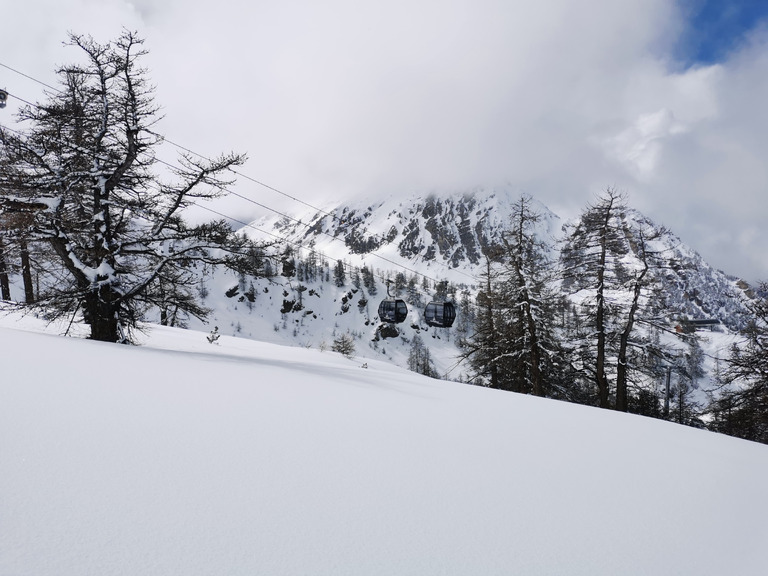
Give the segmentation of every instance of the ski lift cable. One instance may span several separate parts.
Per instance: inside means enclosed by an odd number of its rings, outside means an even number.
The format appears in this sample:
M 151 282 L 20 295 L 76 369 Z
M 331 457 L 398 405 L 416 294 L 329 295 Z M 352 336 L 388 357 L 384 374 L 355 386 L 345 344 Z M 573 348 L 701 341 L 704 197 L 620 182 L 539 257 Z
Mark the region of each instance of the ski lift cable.
M 311 228 L 311 224 L 303 222 L 267 205 L 229 189 L 223 187 L 217 186 L 223 193 L 233 195 L 255 205 L 270 211 L 297 224 Z M 373 253 L 369 253 L 370 256 L 378 258 L 394 266 L 422 276 L 436 284 L 439 280 L 398 263 L 393 260 L 379 254 Z M 155 157 L 155 161 L 172 169 L 178 169 L 179 167 L 169 162 Z M 272 236 L 280 237 L 283 241 L 289 242 L 287 237 L 274 235 L 254 226 L 249 227 Z M 28 101 L 17 96 L 13 97 L 35 108 L 41 108 L 41 106 Z M 334 241 L 344 241 L 340 238 L 333 235 L 326 231 L 322 231 L 322 234 L 327 236 Z M 2 127 L 20 137 L 23 133 L 8 127 Z M 77 148 L 72 145 L 68 145 L 70 148 L 77 149 L 88 154 L 93 154 L 91 151 Z M 195 153 L 183 147 L 179 146 L 180 148 L 198 156 L 209 161 L 206 157 Z M 146 131 L 166 141 L 164 137 L 151 130 Z M 233 218 L 229 218 L 233 221 L 246 225 L 246 223 Z M 272 189 L 267 185 L 258 182 L 250 178 L 246 178 Z M 460 271 L 463 274 L 475 280 L 478 280 L 470 275 Z M 236 170 L 230 170 L 234 173 L 240 175 Z M 292 242 L 291 243 L 301 246 L 300 243 Z M 192 204 L 201 207 L 198 203 Z M 330 258 L 335 261 L 339 259 L 334 258 Z M 304 203 L 308 206 L 312 207 L 311 205 Z
M 233 173 L 260 186 L 279 194 L 295 202 L 299 203 L 335 220 L 339 220 L 337 216 L 330 212 L 317 207 L 309 203 L 255 178 L 234 169 L 230 168 Z M 147 131 L 160 138 L 165 142 L 179 149 L 209 161 L 211 160 L 204 155 L 180 144 L 162 135 L 150 130 Z
M 31 102 L 30 102 L 19 96 L 14 93 L 10 92 L 7 90 L 3 90 L 7 97 L 11 97 L 24 103 L 31 106 L 35 107 L 40 108 L 40 106 Z
M 233 173 L 260 186 L 264 187 L 289 199 L 310 208 L 335 220 L 340 220 L 337 216 L 330 212 L 326 211 L 248 175 L 234 169 L 230 168 Z M 147 132 L 159 138 L 161 141 L 166 142 L 179 149 L 194 155 L 210 162 L 211 159 L 202 154 L 169 139 L 164 135 L 158 133 L 150 129 L 146 129 Z M 59 93 L 63 93 L 63 91 L 7 65 L 1 62 L 0 65 L 18 74 L 36 82 Z M 229 191 L 231 193 L 258 206 L 265 208 L 292 220 L 298 223 L 302 222 L 279 212 L 263 204 L 236 193 Z M 29 105 L 38 108 L 42 106 L 33 103 L 14 95 L 15 98 Z M 167 162 L 158 159 L 158 161 L 172 168 L 175 167 Z M 398 265 L 391 260 L 378 256 L 387 262 Z M 419 273 L 406 267 L 397 265 L 414 273 Z M 459 271 L 476 281 L 477 279 L 470 275 Z M 434 281 L 435 280 L 422 274 L 424 276 Z M 337 237 L 330 236 L 335 239 Z M 375 256 L 379 255 L 371 254 Z
M 301 244 L 290 240 L 281 236 L 259 228 L 249 223 L 202 205 L 197 202 L 193 201 L 190 204 L 224 218 L 230 221 L 235 222 L 245 227 L 250 227 L 284 242 L 295 245 L 301 248 Z M 56 137 L 57 142 L 72 149 L 82 152 L 95 157 L 95 153 L 67 143 Z M 4 126 L 0 124 L 0 129 L 9 131 L 21 138 L 26 137 L 23 133 L 15 129 Z M 338 259 L 317 252 L 322 256 L 328 259 L 336 261 Z M 125 185 L 117 185 L 122 189 L 130 191 Z
M 258 227 L 253 224 L 238 219 L 224 213 L 202 205 L 192 200 L 190 204 L 243 226 L 251 228 L 269 236 L 275 238 L 284 243 L 293 245 L 301 249 L 306 247 L 301 242 L 297 242 L 281 235 L 273 233 Z M 432 323 L 436 321 L 434 311 L 430 314 L 430 306 L 449 306 L 451 311 L 453 310 L 453 304 L 449 302 L 436 301 L 430 301 L 427 305 L 425 312 L 427 324 L 434 326 L 450 327 L 455 316 L 455 311 L 445 316 L 450 317 L 450 321 L 446 320 L 441 312 L 440 319 L 437 324 Z M 54 139 L 61 144 L 74 150 L 78 150 L 82 153 L 96 157 L 96 154 L 92 151 L 67 143 L 60 138 Z M 388 298 L 396 302 L 397 297 L 392 297 L 389 293 L 389 285 L 392 280 L 372 271 L 371 274 L 387 284 Z M 401 265 L 394 261 L 379 255 L 373 254 L 381 259 L 386 261 L 396 267 L 410 271 L 416 274 L 420 274 L 412 269 Z M 327 260 L 344 263 L 342 259 L 336 258 L 328 255 L 311 247 L 310 249 Z M 428 301 L 432 296 L 428 294 L 414 285 L 412 291 L 427 297 Z M 0 126 L 0 127 L 16 134 L 19 138 L 25 138 L 24 134 L 17 130 Z M 352 270 L 362 274 L 364 268 L 348 264 Z M 217 187 L 225 193 L 234 193 L 221 186 Z M 148 184 L 160 190 L 160 185 L 153 182 Z M 423 277 L 438 283 L 438 281 L 422 274 Z M 291 218 L 277 211 L 274 212 L 284 217 Z M 120 188 L 131 191 L 123 185 L 119 185 Z M 405 319 L 405 314 L 403 314 L 401 321 Z M 267 206 L 263 206 L 268 209 L 275 211 Z M 440 281 L 440 283 L 445 283 L 448 281 Z M 240 196 L 238 193 L 233 194 Z M 174 166 L 168 165 L 173 168 Z
M 334 220 L 340 220 L 337 216 L 297 198 L 239 171 L 228 168 L 235 174 L 282 195 L 294 201 L 302 204 L 330 217 Z M 232 194 L 242 199 L 273 212 L 283 217 L 310 228 L 311 226 L 270 207 L 221 186 L 217 187 L 226 194 Z M 167 142 L 172 145 L 191 154 L 210 161 L 207 157 L 167 138 L 163 135 L 148 129 L 144 130 L 157 137 L 160 142 Z M 369 254 L 396 267 L 420 275 L 436 284 L 438 280 L 376 253 Z M 0 62 L 0 65 L 59 93 L 63 93 L 63 91 Z M 250 227 L 274 237 L 279 238 L 284 242 L 295 244 L 301 247 L 301 243 L 290 241 L 286 237 L 272 234 L 249 224 Z M 30 106 L 42 109 L 42 106 L 19 97 L 13 96 Z M 155 161 L 163 164 L 173 169 L 178 167 L 158 158 L 153 157 Z M 475 281 L 480 282 L 477 278 L 463 271 L 456 271 L 459 273 L 470 278 Z M 230 218 L 222 213 L 218 214 L 235 222 L 239 222 L 245 226 L 247 224 L 234 218 Z M 324 231 L 322 232 L 333 240 L 342 240 Z M 336 261 L 341 260 L 322 254 L 328 259 Z M 194 202 L 193 205 L 210 210 Z M 360 268 L 352 266 L 353 270 L 361 270 Z M 83 152 L 90 153 L 90 151 L 82 150 Z
M 308 247 L 301 243 L 278 234 L 273 233 L 258 227 L 253 224 L 239 219 L 201 204 L 192 200 L 189 204 L 246 227 L 251 228 L 266 235 L 270 236 L 284 243 L 292 245 L 300 249 L 305 249 Z M 95 153 L 89 150 L 67 143 L 59 138 L 54 138 L 58 143 L 91 156 L 96 157 Z M 439 282 L 429 277 L 424 275 L 384 257 L 378 256 L 382 259 L 396 267 L 410 271 L 420 275 L 434 282 Z M 313 248 L 309 248 L 324 259 L 338 263 L 344 263 L 343 259 L 331 256 Z M 0 129 L 9 131 L 21 138 L 26 137 L 23 133 L 19 131 L 0 124 Z M 372 275 L 385 283 L 391 282 L 390 279 L 380 274 L 376 274 L 374 270 L 370 270 Z M 362 273 L 363 267 L 348 264 L 352 271 Z M 429 298 L 431 296 L 420 289 L 416 287 L 415 291 L 420 294 Z M 121 184 L 120 188 L 131 191 Z M 220 188 L 225 192 L 230 193 L 226 189 Z
M 39 110 L 43 110 L 45 107 L 37 103 L 31 102 L 21 97 L 14 93 L 9 92 L 6 90 L 2 91 L 8 96 L 10 96 L 17 100 L 26 104 L 31 107 L 36 108 Z M 141 154 L 148 155 L 151 159 L 160 161 L 157 159 L 147 151 L 142 151 Z M 14 130 L 10 128 L 6 127 L 7 130 L 12 131 L 21 136 L 21 133 Z M 87 153 L 91 154 L 91 152 L 84 149 L 81 150 L 81 152 Z M 107 133 L 106 138 L 115 138 L 108 134 Z M 70 144 L 69 147 L 73 149 L 77 149 L 74 146 Z M 78 118 L 84 118 L 83 116 Z
M 0 61 L 0 66 L 35 82 L 50 89 L 54 90 L 61 93 L 61 90 L 50 85 L 44 82 L 14 68 L 1 62 Z
M 246 222 L 222 212 L 195 202 L 192 202 L 195 206 L 223 218 L 272 237 L 279 241 L 293 246 L 300 249 L 307 249 L 308 247 L 300 242 L 293 240 L 281 235 L 263 229 L 255 225 L 251 222 Z M 325 259 L 333 262 L 345 264 L 343 259 L 334 257 L 312 248 L 308 248 Z M 372 269 L 371 274 L 383 282 L 388 285 L 392 280 L 382 275 L 377 275 Z M 362 273 L 363 267 L 361 267 L 349 264 L 350 268 L 355 272 Z M 431 296 L 416 287 L 416 292 L 429 298 Z M 393 262 L 394 266 L 401 266 Z
M 331 212 L 324 210 L 261 181 L 239 171 L 233 168 L 229 168 L 233 173 L 260 186 L 275 192 L 289 199 L 312 209 L 319 213 L 329 217 L 334 221 L 343 222 L 340 218 Z M 312 225 L 286 215 L 271 208 L 244 196 L 230 191 L 230 193 L 254 204 L 274 212 L 308 228 L 312 228 Z M 192 150 L 168 139 L 163 136 L 152 131 L 148 130 L 152 134 L 160 138 L 164 141 L 184 151 L 195 155 L 203 159 L 210 161 L 206 156 Z M 436 281 L 432 278 L 422 273 L 396 263 L 389 259 L 375 253 L 371 252 L 370 255 L 382 259 L 399 267 L 426 277 L 431 280 Z M 461 270 L 453 270 L 457 273 L 467 277 L 476 282 L 481 282 L 478 278 L 468 273 Z M 371 237 L 381 240 L 384 244 L 384 237 L 373 233 Z M 329 232 L 321 232 L 335 240 L 341 240 L 341 239 L 328 233 Z M 434 261 L 439 265 L 446 266 L 442 262 Z
M 314 210 L 319 213 L 329 217 L 333 220 L 341 222 L 340 218 L 331 212 L 322 209 L 235 169 L 229 168 L 234 174 Z M 145 131 L 159 138 L 161 142 L 165 142 L 179 149 L 208 161 L 212 160 L 204 155 L 167 138 L 163 135 L 145 127 Z M 307 227 L 311 226 L 288 216 L 263 204 L 231 191 L 226 191 L 254 204 L 281 215 Z M 437 283 L 435 279 L 385 257 L 371 252 L 370 255 L 413 273 L 421 275 Z M 63 93 L 63 91 L 7 65 L 0 61 L 0 66 L 4 67 L 57 92 Z M 479 283 L 479 279 L 475 276 L 462 270 L 452 270 L 457 273 Z M 41 110 L 41 105 L 33 103 L 14 95 L 16 99 Z M 155 160 L 168 166 L 174 168 L 171 164 L 155 157 Z M 381 235 L 372 234 L 371 237 L 384 241 Z M 322 232 L 334 239 L 341 240 L 327 232 Z M 435 260 L 436 264 L 447 267 L 444 263 Z
M 311 228 L 311 224 L 303 222 L 267 205 L 247 197 L 239 193 L 221 186 L 216 187 L 226 194 L 233 195 L 253 204 L 263 208 L 304 227 Z M 438 280 L 384 256 L 374 253 L 369 253 L 369 256 L 375 257 L 396 267 L 421 276 L 435 283 L 441 282 Z M 343 242 L 343 239 L 333 235 L 326 231 L 321 231 L 322 234 L 329 237 L 333 241 Z M 155 161 L 175 169 L 175 166 L 161 159 L 156 159 Z M 263 229 L 253 226 L 248 226 L 263 233 Z M 283 236 L 278 236 L 285 241 L 289 241 L 287 237 Z M 292 243 L 301 246 L 301 243 L 291 242 Z M 267 233 L 273 236 L 277 236 L 275 234 Z M 337 261 L 340 259 L 332 258 L 333 260 Z

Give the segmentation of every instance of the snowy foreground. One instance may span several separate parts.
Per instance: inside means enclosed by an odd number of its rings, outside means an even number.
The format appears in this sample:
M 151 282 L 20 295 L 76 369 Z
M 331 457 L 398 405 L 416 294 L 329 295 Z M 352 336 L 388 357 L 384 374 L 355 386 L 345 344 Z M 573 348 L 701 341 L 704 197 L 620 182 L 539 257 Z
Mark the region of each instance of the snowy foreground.
M 349 360 L 336 354 L 222 336 L 219 346 L 207 343 L 204 333 L 153 327 L 141 347 L 117 346 L 46 334 L 34 319 L 0 315 L 3 372 L 0 391 L 0 574 L 17 576 L 280 575 L 764 575 L 768 569 L 768 447 L 659 421 L 429 379 L 378 361 Z

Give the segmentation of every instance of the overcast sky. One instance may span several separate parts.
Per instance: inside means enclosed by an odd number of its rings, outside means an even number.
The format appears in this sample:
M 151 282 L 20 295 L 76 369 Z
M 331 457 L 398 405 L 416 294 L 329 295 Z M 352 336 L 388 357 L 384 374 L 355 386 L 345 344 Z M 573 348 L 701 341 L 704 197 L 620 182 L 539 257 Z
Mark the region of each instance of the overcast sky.
M 577 213 L 608 185 L 629 193 L 630 204 L 671 229 L 718 268 L 752 281 L 768 278 L 768 3 L 760 0 L 538 0 L 284 0 L 29 0 L 3 3 L 0 18 L 0 63 L 54 85 L 54 67 L 78 58 L 75 49 L 62 47 L 67 31 L 92 34 L 99 42 L 115 38 L 124 26 L 144 35 L 150 54 L 145 60 L 166 116 L 158 128 L 170 139 L 207 156 L 230 150 L 247 152 L 250 159 L 242 172 L 312 204 L 358 196 L 387 195 L 504 184 L 532 195 L 566 218 Z M 42 101 L 42 86 L 0 66 L 0 87 L 31 101 Z M 244 179 L 236 190 L 280 209 L 299 210 L 303 207 Z M 248 220 L 257 208 L 240 201 L 225 206 L 229 214 Z M 11 100 L 0 117 L 6 123 L 17 107 Z

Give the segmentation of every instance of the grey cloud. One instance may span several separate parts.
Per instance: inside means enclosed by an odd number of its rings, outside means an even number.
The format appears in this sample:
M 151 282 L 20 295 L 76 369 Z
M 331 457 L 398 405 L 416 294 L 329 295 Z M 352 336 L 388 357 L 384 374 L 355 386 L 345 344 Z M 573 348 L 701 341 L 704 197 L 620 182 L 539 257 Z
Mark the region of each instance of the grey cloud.
M 670 55 L 684 24 L 673 3 L 666 0 L 549 0 L 540 2 L 495 0 L 365 2 L 356 0 L 266 2 L 169 0 L 160 3 L 143 0 L 94 2 L 53 0 L 35 3 L 57 16 L 53 25 L 27 3 L 13 4 L 26 30 L 10 38 L 30 48 L 20 65 L 48 78 L 54 65 L 68 58 L 53 46 L 72 28 L 108 40 L 122 24 L 139 28 L 151 52 L 147 62 L 166 116 L 160 128 L 172 139 L 206 155 L 232 149 L 250 153 L 245 173 L 313 204 L 365 194 L 406 194 L 427 189 L 506 183 L 529 192 L 558 212 L 576 213 L 600 189 L 612 184 L 629 192 L 631 203 L 669 226 L 717 266 L 751 280 L 768 277 L 764 227 L 766 176 L 761 160 L 768 153 L 763 105 L 768 95 L 767 48 L 761 36 L 720 66 L 683 71 Z M 251 182 L 241 180 L 237 189 L 278 208 L 301 209 Z M 221 205 L 240 215 L 252 208 L 241 203 Z

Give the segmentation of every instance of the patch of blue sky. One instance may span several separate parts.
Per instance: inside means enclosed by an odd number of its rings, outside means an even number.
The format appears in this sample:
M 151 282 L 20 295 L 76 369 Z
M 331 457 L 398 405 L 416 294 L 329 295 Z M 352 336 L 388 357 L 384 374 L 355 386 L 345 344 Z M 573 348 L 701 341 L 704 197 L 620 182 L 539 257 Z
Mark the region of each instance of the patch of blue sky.
M 704 65 L 723 62 L 746 42 L 752 32 L 761 27 L 768 26 L 768 0 L 678 0 L 687 20 L 687 25 L 676 46 L 676 57 L 686 66 Z

